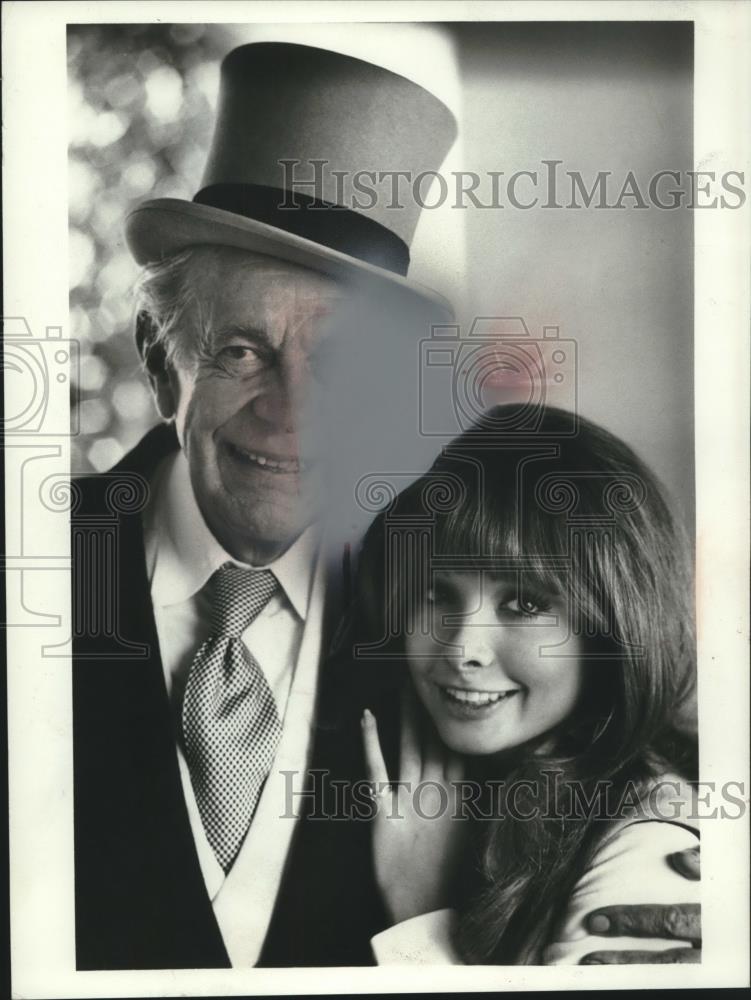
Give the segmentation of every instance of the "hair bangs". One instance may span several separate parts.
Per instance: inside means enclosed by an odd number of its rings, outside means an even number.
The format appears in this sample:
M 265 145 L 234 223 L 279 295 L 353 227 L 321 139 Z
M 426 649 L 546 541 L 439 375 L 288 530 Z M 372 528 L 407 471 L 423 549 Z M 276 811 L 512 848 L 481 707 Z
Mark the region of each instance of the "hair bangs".
M 570 558 L 566 525 L 561 520 L 540 511 L 528 511 L 516 505 L 514 489 L 506 487 L 485 489 L 481 501 L 469 491 L 450 509 L 435 516 L 432 554 L 447 569 L 480 569 L 498 575 L 517 576 L 523 586 L 552 593 L 565 592 L 570 584 Z

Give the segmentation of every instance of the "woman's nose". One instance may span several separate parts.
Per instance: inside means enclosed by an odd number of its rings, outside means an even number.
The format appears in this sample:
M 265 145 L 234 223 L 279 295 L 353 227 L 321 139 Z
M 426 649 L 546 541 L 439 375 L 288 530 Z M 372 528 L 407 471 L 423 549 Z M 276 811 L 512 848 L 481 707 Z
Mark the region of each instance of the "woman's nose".
M 490 641 L 490 631 L 488 627 L 475 623 L 467 623 L 459 632 L 455 640 L 459 648 L 459 663 L 462 668 L 479 668 L 492 666 L 496 661 L 496 653 L 495 644 Z

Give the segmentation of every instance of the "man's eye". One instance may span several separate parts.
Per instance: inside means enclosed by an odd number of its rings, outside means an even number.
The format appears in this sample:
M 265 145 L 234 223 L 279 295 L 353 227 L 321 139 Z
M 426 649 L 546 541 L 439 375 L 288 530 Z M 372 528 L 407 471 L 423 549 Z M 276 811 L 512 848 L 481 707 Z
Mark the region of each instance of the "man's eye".
M 246 345 L 228 345 L 221 350 L 217 356 L 217 361 L 221 367 L 230 372 L 239 374 L 252 372 L 262 367 L 263 361 L 258 351 Z

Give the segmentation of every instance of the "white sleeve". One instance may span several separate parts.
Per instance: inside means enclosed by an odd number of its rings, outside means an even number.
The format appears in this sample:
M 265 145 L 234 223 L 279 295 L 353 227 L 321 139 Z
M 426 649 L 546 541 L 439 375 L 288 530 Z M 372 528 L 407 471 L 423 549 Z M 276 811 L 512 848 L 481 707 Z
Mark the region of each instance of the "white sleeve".
M 614 937 L 589 934 L 584 922 L 587 914 L 603 906 L 637 904 L 676 904 L 700 902 L 700 883 L 684 878 L 672 869 L 668 861 L 668 855 L 697 845 L 698 836 L 684 827 L 673 823 L 654 820 L 629 824 L 605 842 L 595 855 L 591 865 L 577 884 L 554 942 L 544 950 L 543 964 L 577 964 L 583 956 L 593 951 L 610 950 L 628 950 L 659 951 L 682 946 L 690 947 L 690 942 L 658 938 Z
M 451 933 L 455 918 L 455 912 L 449 908 L 417 916 L 397 924 L 374 936 L 371 940 L 371 944 L 377 965 L 445 965 L 464 964 L 458 954 L 451 941 Z

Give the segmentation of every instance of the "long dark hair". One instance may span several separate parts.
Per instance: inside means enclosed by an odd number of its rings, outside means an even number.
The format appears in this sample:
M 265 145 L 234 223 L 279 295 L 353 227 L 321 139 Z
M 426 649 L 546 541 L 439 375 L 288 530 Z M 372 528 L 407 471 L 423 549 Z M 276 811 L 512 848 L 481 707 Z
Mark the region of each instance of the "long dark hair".
M 456 901 L 461 913 L 457 943 L 467 963 L 536 963 L 598 839 L 597 809 L 610 813 L 626 787 L 642 788 L 657 775 L 673 769 L 691 781 L 696 766 L 692 716 L 695 664 L 691 576 L 685 536 L 671 514 L 658 480 L 628 446 L 600 426 L 557 409 L 547 407 L 537 422 L 534 438 L 527 439 L 508 430 L 513 408 L 498 406 L 444 450 L 429 472 L 400 493 L 372 525 L 363 544 L 358 573 L 362 629 L 382 654 L 380 680 L 404 665 L 403 627 L 425 581 L 424 565 L 436 559 L 487 568 L 500 560 L 520 566 L 520 578 L 568 594 L 576 629 L 585 642 L 584 684 L 577 708 L 556 730 L 510 754 L 505 775 L 492 775 L 476 760 L 478 775 L 510 784 L 526 779 L 516 805 L 535 817 L 523 822 L 502 815 L 478 825 L 477 848 L 465 894 Z M 573 809 L 575 787 L 596 806 L 591 812 Z M 554 810 L 550 798 L 552 787 L 557 797 Z

